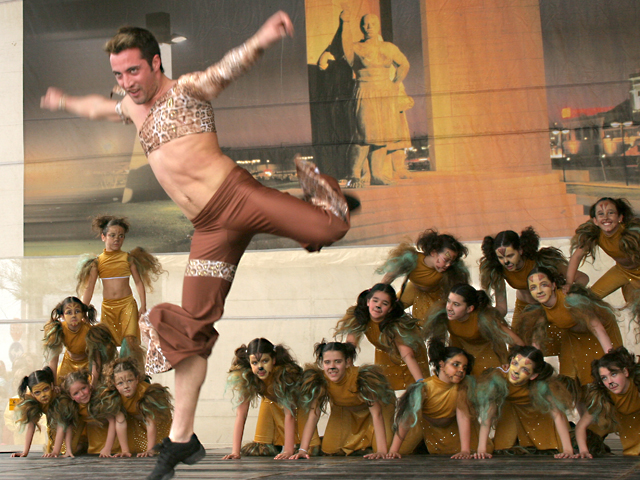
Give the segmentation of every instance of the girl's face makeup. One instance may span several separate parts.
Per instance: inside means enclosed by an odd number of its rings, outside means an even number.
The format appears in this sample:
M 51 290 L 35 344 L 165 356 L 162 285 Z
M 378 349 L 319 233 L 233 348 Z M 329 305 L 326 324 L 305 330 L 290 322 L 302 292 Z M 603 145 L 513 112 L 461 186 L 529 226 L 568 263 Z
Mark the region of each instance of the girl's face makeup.
M 511 271 L 516 271 L 520 269 L 524 266 L 524 261 L 522 257 L 522 250 L 517 250 L 510 246 L 506 247 L 502 247 L 498 248 L 495 252 L 497 257 L 499 261 L 506 270 Z
M 323 354 L 322 363 L 323 370 L 331 382 L 340 382 L 346 374 L 346 370 L 350 363 L 346 361 L 343 353 L 338 351 L 328 351 Z
M 628 370 L 625 368 L 621 370 L 611 370 L 605 367 L 600 367 L 599 370 L 600 378 L 604 385 L 613 393 L 617 395 L 621 395 L 626 393 L 630 384 Z
M 125 237 L 125 231 L 123 227 L 116 225 L 109 227 L 106 234 L 101 235 L 102 240 L 105 244 L 105 249 L 108 251 L 119 251 L 123 244 Z
M 388 313 L 391 308 L 391 296 L 384 292 L 380 291 L 376 291 L 371 298 L 367 300 L 367 304 L 371 320 L 377 323 L 382 322 Z
M 272 372 L 275 366 L 275 357 L 273 357 L 267 353 L 262 353 L 264 354 L 250 355 L 249 359 L 251 367 L 253 374 L 262 380 L 267 379 Z
M 73 400 L 77 403 L 82 404 L 86 404 L 90 401 L 91 397 L 91 389 L 90 385 L 80 381 L 75 381 L 69 388 L 69 394 Z
M 448 297 L 446 304 L 446 308 L 447 316 L 449 320 L 463 321 L 467 319 L 469 314 L 473 311 L 474 307 L 472 306 L 468 306 L 463 297 L 461 295 L 451 292 Z
M 522 385 L 536 378 L 538 374 L 533 373 L 535 365 L 530 359 L 518 354 L 511 361 L 508 373 L 508 381 L 512 384 L 517 386 Z
M 42 382 L 33 386 L 30 390 L 33 397 L 41 404 L 46 405 L 51 401 L 53 394 L 53 384 Z
M 117 390 L 121 395 L 127 398 L 131 398 L 135 395 L 138 384 L 138 379 L 132 371 L 127 370 L 114 374 L 114 383 Z
M 461 353 L 450 358 L 445 361 L 441 361 L 438 375 L 439 379 L 447 383 L 459 384 L 465 378 L 468 362 L 467 356 Z
M 540 303 L 549 307 L 555 306 L 556 296 L 556 284 L 550 280 L 547 275 L 540 273 L 536 273 L 528 277 L 528 284 L 530 293 L 534 299 Z
M 63 318 L 65 322 L 69 328 L 72 332 L 76 332 L 80 328 L 84 315 L 82 309 L 80 305 L 76 303 L 71 303 L 64 306 L 63 313 Z
M 619 214 L 617 208 L 614 203 L 608 200 L 605 200 L 596 205 L 595 210 L 595 216 L 593 219 L 594 224 L 604 231 L 605 235 L 613 235 L 618 229 L 623 220 L 623 216 Z
M 456 253 L 452 250 L 445 247 L 442 251 L 438 252 L 434 250 L 430 253 L 431 263 L 433 264 L 432 268 L 434 268 L 437 272 L 442 273 L 446 271 L 456 259 Z

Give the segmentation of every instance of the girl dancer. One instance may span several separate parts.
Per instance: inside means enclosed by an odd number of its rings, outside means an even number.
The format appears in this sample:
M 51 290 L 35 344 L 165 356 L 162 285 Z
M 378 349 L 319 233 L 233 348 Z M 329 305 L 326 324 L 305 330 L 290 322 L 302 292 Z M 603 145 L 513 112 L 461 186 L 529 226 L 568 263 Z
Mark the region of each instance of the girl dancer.
M 528 274 L 535 266 L 543 266 L 565 275 L 567 271 L 568 261 L 559 249 L 552 247 L 539 248 L 540 238 L 532 227 L 526 227 L 519 236 L 516 232 L 509 230 L 500 232 L 494 237 L 486 236 L 482 243 L 483 256 L 480 260 L 480 279 L 482 288 L 489 293 L 493 290 L 496 302 L 496 307 L 504 317 L 508 312 L 507 302 L 506 283 L 516 290 L 516 300 L 511 323 L 513 331 L 518 331 L 522 311 L 528 304 L 537 304 L 529 292 L 527 281 Z M 546 355 L 557 355 L 559 351 L 559 331 L 550 325 L 548 337 L 554 341 L 554 345 L 547 345 Z M 577 270 L 575 281 L 581 285 L 586 286 L 589 280 L 588 276 Z
M 103 326 L 94 326 L 96 322 L 96 311 L 94 307 L 85 305 L 78 297 L 67 297 L 52 310 L 50 318 L 44 328 L 44 346 L 45 356 L 54 375 L 54 384 L 59 384 L 61 379 L 70 372 L 91 367 L 92 376 L 95 385 L 100 377 L 103 361 L 112 359 L 116 352 L 116 346 L 108 330 Z M 59 363 L 59 357 L 64 345 L 65 350 L 62 362 Z
M 48 443 L 45 447 L 44 457 L 58 457 L 62 449 L 63 439 L 66 443 L 66 452 L 63 457 L 73 457 L 70 447 L 72 429 L 68 428 L 73 419 L 73 408 L 70 400 L 66 397 L 57 393 L 54 384 L 54 375 L 50 366 L 43 369 L 35 371 L 23 379 L 18 388 L 18 393 L 21 400 L 17 407 L 16 414 L 16 423 L 26 427 L 25 445 L 22 453 L 13 453 L 11 457 L 26 457 L 29 452 L 36 428 L 40 429 L 38 423 L 42 415 L 46 415 Z
M 167 388 L 157 383 L 150 384 L 145 379 L 135 360 L 128 358 L 119 358 L 109 365 L 106 374 L 109 390 L 103 395 L 108 396 L 116 394 L 113 401 L 120 404 L 120 409 L 115 417 L 116 432 L 122 452 L 117 456 L 130 457 L 133 452 L 139 457 L 153 456 L 153 447 L 168 435 L 171 426 L 172 398 Z
M 453 285 L 463 282 L 470 283 L 469 274 L 462 260 L 468 253 L 468 249 L 452 236 L 447 234 L 440 234 L 434 229 L 428 229 L 420 235 L 415 246 L 408 243 L 402 243 L 390 252 L 387 261 L 376 272 L 384 275 L 382 282 L 391 284 L 398 276 L 407 275 L 400 297 L 405 307 L 412 306 L 412 314 L 421 321 L 425 321 L 430 308 L 437 302 L 444 302 L 447 293 Z
M 589 451 L 587 441 L 587 429 L 593 422 L 610 431 L 615 431 L 619 434 L 623 449 L 623 455 L 640 455 L 640 449 L 640 386 L 640 367 L 633 354 L 629 353 L 624 347 L 619 347 L 592 362 L 592 371 L 593 381 L 588 388 L 586 403 L 589 409 L 581 417 L 576 427 L 576 439 L 578 444 L 580 457 L 585 458 L 594 458 Z
M 531 346 L 516 346 L 511 349 L 509 357 L 509 365 L 498 368 L 482 378 L 478 385 L 476 402 L 481 421 L 478 449 L 475 458 L 491 458 L 488 448 L 490 426 L 495 422 L 494 448 L 497 452 L 518 446 L 522 450 L 558 450 L 555 458 L 574 458 L 565 410 L 573 408 L 571 395 L 559 380 L 553 376 L 553 367 L 545 362 L 541 351 Z
M 431 315 L 425 325 L 425 334 L 428 339 L 438 339 L 442 341 L 449 335 L 449 345 L 463 350 L 473 355 L 475 360 L 471 374 L 475 376 L 480 374 L 486 369 L 502 365 L 507 360 L 507 344 L 523 345 L 522 341 L 509 327 L 503 317 L 497 309 L 491 306 L 491 301 L 486 293 L 467 284 L 456 284 L 450 291 L 447 299 L 446 308 Z
M 82 298 L 83 303 L 90 304 L 98 276 L 102 279 L 103 289 L 103 297 L 101 321 L 109 327 L 118 346 L 125 337 L 137 338 L 139 344 L 140 334 L 138 323 L 138 312 L 144 313 L 146 309 L 146 288 L 152 289 L 152 284 L 163 271 L 157 258 L 138 247 L 128 253 L 121 250 L 126 234 L 131 226 L 126 219 L 105 215 L 94 218 L 92 228 L 101 238 L 105 245 L 103 253 L 97 257 L 89 259 L 82 264 L 78 277 L 77 291 L 83 291 Z M 129 276 L 133 278 L 140 301 L 140 310 L 135 302 L 129 282 Z M 128 340 L 133 344 L 134 340 Z
M 544 346 L 547 324 L 553 324 L 562 331 L 559 356 L 560 374 L 578 380 L 580 385 L 587 385 L 591 380 L 591 362 L 611 349 L 622 345 L 622 340 L 614 312 L 609 305 L 578 285 L 573 285 L 566 296 L 563 291 L 564 279 L 557 274 L 543 267 L 536 267 L 529 273 L 528 282 L 530 292 L 539 305 L 528 307 L 523 311 L 520 334 L 524 341 L 538 347 Z
M 300 443 L 299 433 L 303 431 L 306 418 L 297 407 L 297 399 L 302 369 L 294 360 L 289 350 L 282 345 L 274 345 L 265 338 L 255 338 L 247 346 L 243 345 L 235 351 L 235 355 L 226 384 L 237 394 L 237 414 L 234 428 L 232 453 L 222 459 L 239 459 L 241 455 L 269 455 L 279 459 L 287 459 L 293 455 L 295 445 Z M 262 397 L 254 441 L 241 448 L 241 443 L 249 407 L 258 397 Z M 313 452 L 319 451 L 320 440 L 315 430 L 310 445 Z
M 437 373 L 422 382 L 417 382 L 410 386 L 400 399 L 398 406 L 395 425 L 396 431 L 387 458 L 401 458 L 401 454 L 413 452 L 421 439 L 416 437 L 410 445 L 405 439 L 410 429 L 416 425 L 420 425 L 425 444 L 430 454 L 447 454 L 456 459 L 471 459 L 471 450 L 477 449 L 478 435 L 477 419 L 471 415 L 471 409 L 467 400 L 467 390 L 472 379 L 465 378 L 473 369 L 474 357 L 463 350 L 455 347 L 446 347 L 440 340 L 433 340 L 429 346 L 429 360 Z
M 391 285 L 380 283 L 360 293 L 356 305 L 349 308 L 336 327 L 336 336 L 343 338 L 357 347 L 363 335 L 376 347 L 374 363 L 380 366 L 384 374 L 394 390 L 402 390 L 415 381 L 418 381 L 430 375 L 426 351 L 421 330 L 415 319 L 405 314 L 403 304 L 397 300 L 396 293 Z
M 577 268 L 586 257 L 594 258 L 598 246 L 617 263 L 594 283 L 591 289 L 598 297 L 604 298 L 621 287 L 626 301 L 632 301 L 635 297 L 635 293 L 640 287 L 640 221 L 636 218 L 632 208 L 626 199 L 620 198 L 616 199 L 605 197 L 598 200 L 590 209 L 591 220 L 579 226 L 571 242 L 572 253 L 567 272 L 567 285 L 571 285 L 577 280 L 576 275 Z
M 101 457 L 109 458 L 114 453 L 120 450 L 119 445 L 114 445 L 116 434 L 115 417 L 119 411 L 119 406 L 118 402 L 107 400 L 113 400 L 113 395 L 105 395 L 106 391 L 104 385 L 94 389 L 91 385 L 88 370 L 77 370 L 64 377 L 63 388 L 77 405 L 77 414 L 78 418 L 72 444 L 75 452 L 83 433 L 86 433 L 88 445 L 86 453 L 97 454 Z
M 332 455 L 339 454 L 346 455 L 371 447 L 376 452 L 363 456 L 368 459 L 380 459 L 386 456 L 392 417 L 396 398 L 387 381 L 377 366 L 366 365 L 359 367 L 352 366 L 356 356 L 356 350 L 352 343 L 323 342 L 316 345 L 314 351 L 318 365 L 307 365 L 303 374 L 300 394 L 301 404 L 310 413 L 304 429 L 299 450 L 291 459 L 309 458 L 310 441 L 316 428 L 320 414 L 324 411 L 327 403 L 331 402 L 331 412 L 322 442 L 322 452 Z

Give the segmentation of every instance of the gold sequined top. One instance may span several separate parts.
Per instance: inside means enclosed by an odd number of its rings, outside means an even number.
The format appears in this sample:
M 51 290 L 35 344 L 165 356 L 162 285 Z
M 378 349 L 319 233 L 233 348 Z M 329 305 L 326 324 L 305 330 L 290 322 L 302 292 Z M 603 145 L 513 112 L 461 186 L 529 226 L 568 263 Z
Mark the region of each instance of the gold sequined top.
M 621 224 L 617 230 L 613 235 L 609 236 L 606 235 L 602 229 L 598 239 L 598 244 L 606 254 L 613 258 L 626 258 L 628 255 L 624 253 L 621 249 L 620 244 L 620 240 L 625 226 Z
M 616 418 L 618 422 L 618 431 L 622 445 L 624 455 L 633 455 L 635 456 L 640 454 L 640 436 L 638 433 L 640 426 L 640 393 L 632 381 L 626 393 L 621 395 L 616 395 L 609 391 L 609 394 L 614 403 L 616 412 Z
M 344 377 L 338 382 L 332 382 L 325 376 L 327 383 L 327 388 L 332 404 L 344 407 L 352 407 L 361 406 L 366 404 L 361 397 L 358 390 L 357 383 L 359 371 L 359 368 L 353 366 L 347 368 Z
M 543 306 L 545 310 L 548 321 L 557 327 L 563 329 L 568 329 L 573 327 L 578 323 L 567 308 L 565 302 L 565 296 L 561 289 L 556 289 L 556 293 L 557 299 L 556 304 L 552 307 Z
M 221 61 L 203 71 L 190 73 L 180 77 L 174 86 L 156 100 L 139 130 L 139 137 L 143 150 L 147 156 L 155 150 L 174 139 L 187 135 L 208 132 L 216 132 L 213 108 L 210 102 L 215 97 L 235 79 L 248 70 L 257 60 L 262 52 L 256 39 L 253 37 L 242 45 L 228 52 Z M 117 105 L 116 110 L 126 123 L 128 119 L 121 114 L 121 106 Z
M 443 278 L 443 273 L 438 272 L 436 269 L 429 267 L 424 263 L 425 255 L 421 253 L 418 253 L 418 259 L 416 268 L 409 274 L 409 280 L 423 290 L 428 291 L 432 291 L 438 289 Z
M 71 331 L 66 321 L 61 323 L 64 337 L 64 344 L 68 351 L 75 356 L 81 356 L 86 359 L 86 335 L 91 327 L 86 322 L 81 322 L 79 329 L 75 332 Z
M 140 412 L 138 408 L 138 402 L 144 397 L 145 393 L 148 388 L 150 384 L 146 382 L 139 382 L 137 386 L 136 390 L 133 396 L 129 398 L 121 395 L 122 404 L 127 413 L 131 415 L 140 415 Z

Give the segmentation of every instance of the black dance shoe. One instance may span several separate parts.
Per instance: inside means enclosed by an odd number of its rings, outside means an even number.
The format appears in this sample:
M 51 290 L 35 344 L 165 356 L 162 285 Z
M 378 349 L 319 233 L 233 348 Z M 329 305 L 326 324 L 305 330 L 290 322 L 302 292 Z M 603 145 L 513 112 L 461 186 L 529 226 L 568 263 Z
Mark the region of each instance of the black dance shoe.
M 159 444 L 153 448 L 160 452 L 155 468 L 146 480 L 169 480 L 174 476 L 175 472 L 174 467 L 181 462 L 190 465 L 194 464 L 204 458 L 206 451 L 194 433 L 188 443 L 174 443 L 167 437 Z

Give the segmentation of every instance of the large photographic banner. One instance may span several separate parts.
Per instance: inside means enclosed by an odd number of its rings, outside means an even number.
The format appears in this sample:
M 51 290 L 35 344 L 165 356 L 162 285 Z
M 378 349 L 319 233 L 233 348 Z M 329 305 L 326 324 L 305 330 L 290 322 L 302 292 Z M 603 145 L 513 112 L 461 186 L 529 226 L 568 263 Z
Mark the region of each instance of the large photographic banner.
M 300 196 L 292 160 L 296 152 L 311 159 L 362 201 L 361 212 L 352 218 L 352 229 L 339 245 L 392 244 L 432 226 L 472 241 L 502 230 L 534 226 L 542 237 L 567 237 L 584 218 L 584 207 L 602 195 L 617 195 L 610 187 L 637 183 L 638 79 L 633 75 L 640 70 L 640 5 L 635 1 L 557 0 L 494 2 L 423 0 L 305 0 L 72 1 L 24 0 L 25 255 L 65 255 L 97 251 L 102 247 L 90 232 L 90 217 L 103 213 L 127 216 L 132 223 L 128 246 L 142 245 L 154 252 L 188 252 L 192 226 L 158 185 L 138 143 L 134 127 L 115 123 L 89 121 L 39 109 L 40 96 L 52 85 L 72 95 L 109 94 L 116 83 L 102 47 L 120 26 L 129 24 L 149 28 L 161 39 L 164 66 L 171 78 L 209 66 L 253 34 L 278 8 L 290 14 L 297 33 L 269 50 L 255 66 L 213 101 L 219 140 L 224 152 L 265 184 Z M 292 247 L 293 241 L 258 235 L 251 244 L 252 249 Z

